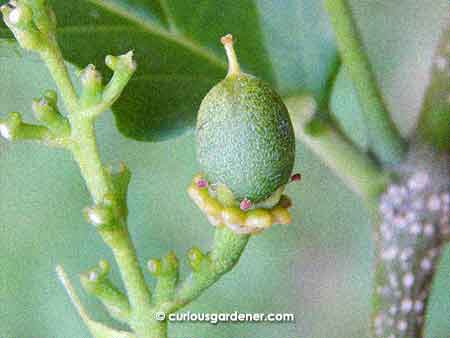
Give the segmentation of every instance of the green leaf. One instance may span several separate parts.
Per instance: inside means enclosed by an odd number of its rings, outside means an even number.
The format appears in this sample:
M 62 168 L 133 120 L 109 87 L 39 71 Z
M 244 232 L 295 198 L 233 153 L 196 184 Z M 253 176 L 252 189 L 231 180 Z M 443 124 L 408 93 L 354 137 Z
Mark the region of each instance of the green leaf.
M 77 1 L 51 0 L 59 22 L 58 36 L 65 58 L 70 62 L 80 67 L 93 63 L 105 74 L 109 73 L 104 64 L 104 55 L 109 54 L 120 54 L 134 48 L 138 64 L 138 70 L 120 99 L 113 108 L 119 130 L 125 135 L 138 140 L 155 141 L 171 137 L 194 125 L 197 109 L 202 99 L 209 89 L 225 76 L 227 67 L 223 50 L 218 38 L 230 32 L 237 38 L 237 51 L 244 70 L 268 81 L 284 94 L 308 90 L 320 97 L 325 97 L 325 83 L 336 56 L 330 30 L 320 4 L 313 0 L 295 1 L 242 0 L 238 2 L 215 0 L 210 1 L 154 0 L 83 0 Z
M 334 36 L 325 11 L 323 7 L 322 1 L 310 0 L 257 0 L 261 16 L 260 20 L 266 44 L 274 68 L 279 91 L 284 95 L 295 95 L 306 91 L 313 94 L 320 107 L 326 102 L 328 94 L 327 82 L 336 70 L 338 59 Z
M 445 151 L 450 149 L 450 68 L 449 64 L 450 60 L 450 24 L 444 31 L 434 57 L 434 64 L 432 69 L 431 76 L 423 102 L 418 128 L 420 135 L 428 142 L 434 145 L 437 149 Z

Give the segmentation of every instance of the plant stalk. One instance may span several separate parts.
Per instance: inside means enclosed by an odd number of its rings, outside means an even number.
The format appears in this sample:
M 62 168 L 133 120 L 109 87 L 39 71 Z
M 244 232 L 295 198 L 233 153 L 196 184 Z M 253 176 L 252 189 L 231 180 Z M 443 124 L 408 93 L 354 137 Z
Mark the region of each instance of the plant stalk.
M 115 199 L 111 178 L 107 174 L 101 161 L 95 134 L 94 118 L 79 111 L 78 99 L 59 48 L 56 43 L 41 54 L 51 74 L 59 88 L 64 101 L 69 111 L 69 118 L 72 128 L 71 143 L 69 148 L 73 153 L 74 157 L 80 168 L 83 177 L 95 203 L 103 203 L 106 197 Z M 131 314 L 130 325 L 139 338 L 161 338 L 166 337 L 166 324 L 150 321 L 148 317 L 151 303 L 151 295 L 144 278 L 143 272 L 139 264 L 137 255 L 124 220 L 123 224 L 116 224 L 109 228 L 99 230 L 104 240 L 112 250 L 120 271 L 130 303 L 132 313 Z
M 350 75 L 356 90 L 369 131 L 369 135 L 371 140 L 371 149 L 380 162 L 386 165 L 393 165 L 399 163 L 405 154 L 406 149 L 406 145 L 390 116 L 378 87 L 375 75 L 372 68 L 367 54 L 364 49 L 363 42 L 352 14 L 351 9 L 346 0 L 326 0 L 325 5 L 332 23 L 343 63 Z
M 171 313 L 176 311 L 196 299 L 208 288 L 220 279 L 223 275 L 231 270 L 238 262 L 249 240 L 250 235 L 246 235 L 236 234 L 226 226 L 219 225 L 215 232 L 213 247 L 210 253 L 204 259 L 198 271 L 194 271 L 180 286 L 173 301 L 162 305 L 160 310 L 166 313 Z
M 390 180 L 389 176 L 372 160 L 358 149 L 346 138 L 340 133 L 334 129 L 327 122 L 316 119 L 311 120 L 314 113 L 314 103 L 310 97 L 305 96 L 287 98 L 285 102 L 289 110 L 296 137 L 316 154 L 348 187 L 365 201 L 369 207 L 378 203 L 377 200 L 380 195 L 385 189 Z
M 72 113 L 78 111 L 78 98 L 75 89 L 71 80 L 69 74 L 59 47 L 55 39 L 54 38 L 50 38 L 48 46 L 49 47 L 40 53 L 41 58 L 43 59 L 47 67 L 59 90 L 68 111 Z

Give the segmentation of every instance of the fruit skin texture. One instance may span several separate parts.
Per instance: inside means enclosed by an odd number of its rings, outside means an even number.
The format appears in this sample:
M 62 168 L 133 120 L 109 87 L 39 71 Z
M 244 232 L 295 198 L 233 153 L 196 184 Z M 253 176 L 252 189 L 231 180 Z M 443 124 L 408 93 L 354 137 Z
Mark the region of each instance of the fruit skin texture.
M 269 197 L 275 190 L 289 181 L 295 158 L 295 140 L 293 128 L 287 110 L 280 96 L 265 82 L 247 74 L 240 73 L 230 75 L 213 87 L 203 100 L 198 113 L 197 122 L 197 157 L 201 167 L 208 180 L 212 183 L 221 183 L 226 185 L 233 193 L 237 200 L 247 198 L 254 202 L 259 202 Z

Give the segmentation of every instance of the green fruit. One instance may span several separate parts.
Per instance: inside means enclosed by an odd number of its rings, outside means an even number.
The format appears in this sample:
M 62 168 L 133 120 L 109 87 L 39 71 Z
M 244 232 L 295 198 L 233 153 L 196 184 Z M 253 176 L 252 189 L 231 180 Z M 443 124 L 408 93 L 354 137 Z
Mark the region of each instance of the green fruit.
M 233 193 L 237 200 L 247 198 L 254 202 L 258 202 L 267 198 L 281 186 L 287 183 L 292 172 L 295 156 L 295 141 L 293 129 L 287 110 L 280 96 L 265 82 L 253 76 L 241 72 L 232 45 L 232 39 L 230 35 L 221 39 L 226 49 L 229 62 L 229 69 L 227 77 L 212 88 L 203 100 L 198 113 L 197 126 L 197 153 L 199 162 L 208 180 L 213 183 L 221 183 L 226 185 Z

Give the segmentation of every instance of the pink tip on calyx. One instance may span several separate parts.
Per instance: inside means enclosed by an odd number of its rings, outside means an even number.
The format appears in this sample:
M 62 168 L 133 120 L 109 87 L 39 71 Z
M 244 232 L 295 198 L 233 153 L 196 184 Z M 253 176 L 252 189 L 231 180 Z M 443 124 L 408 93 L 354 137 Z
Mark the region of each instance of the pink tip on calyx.
M 240 209 L 244 211 L 250 209 L 252 205 L 252 203 L 249 199 L 245 198 L 240 202 Z
M 208 181 L 204 179 L 198 179 L 196 183 L 198 188 L 202 188 L 201 189 L 209 187 L 208 186 Z
M 297 173 L 291 176 L 291 182 L 296 182 L 301 181 L 302 176 L 301 175 L 300 173 Z

